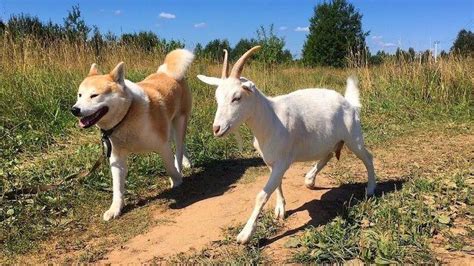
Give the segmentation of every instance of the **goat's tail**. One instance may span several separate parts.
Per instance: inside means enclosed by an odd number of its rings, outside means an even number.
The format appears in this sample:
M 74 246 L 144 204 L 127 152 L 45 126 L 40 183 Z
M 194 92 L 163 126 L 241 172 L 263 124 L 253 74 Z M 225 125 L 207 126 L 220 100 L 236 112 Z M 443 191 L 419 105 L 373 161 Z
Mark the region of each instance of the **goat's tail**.
M 194 54 L 188 50 L 182 49 L 176 49 L 167 54 L 165 58 L 164 63 L 158 69 L 157 73 L 164 73 L 176 80 L 180 80 L 184 78 L 186 71 L 192 62 L 194 58 Z
M 358 110 L 360 110 L 361 106 L 361 104 L 359 98 L 358 79 L 354 76 L 350 76 L 347 80 L 347 85 L 344 97 L 350 104 Z

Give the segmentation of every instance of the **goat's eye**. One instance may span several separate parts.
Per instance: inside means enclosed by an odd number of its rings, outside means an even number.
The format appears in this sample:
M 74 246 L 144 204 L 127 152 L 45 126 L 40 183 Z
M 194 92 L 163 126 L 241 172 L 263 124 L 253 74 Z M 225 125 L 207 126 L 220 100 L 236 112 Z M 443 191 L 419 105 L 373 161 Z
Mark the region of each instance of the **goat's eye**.
M 82 95 L 83 94 L 78 94 L 78 97 L 81 97 Z
M 239 100 L 242 98 L 238 97 L 236 97 L 232 99 L 232 103 L 235 102 L 241 101 Z
M 90 98 L 94 98 L 98 96 L 98 94 L 92 94 L 90 97 Z

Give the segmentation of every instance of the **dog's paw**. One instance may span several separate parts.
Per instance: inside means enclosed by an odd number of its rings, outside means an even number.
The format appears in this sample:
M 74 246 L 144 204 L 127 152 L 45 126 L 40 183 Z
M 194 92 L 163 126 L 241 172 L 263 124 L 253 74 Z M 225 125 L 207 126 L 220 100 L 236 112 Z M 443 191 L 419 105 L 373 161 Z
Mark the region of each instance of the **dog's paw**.
M 104 221 L 109 221 L 109 220 L 117 218 L 121 213 L 121 208 L 119 207 L 112 207 L 104 213 L 103 216 Z

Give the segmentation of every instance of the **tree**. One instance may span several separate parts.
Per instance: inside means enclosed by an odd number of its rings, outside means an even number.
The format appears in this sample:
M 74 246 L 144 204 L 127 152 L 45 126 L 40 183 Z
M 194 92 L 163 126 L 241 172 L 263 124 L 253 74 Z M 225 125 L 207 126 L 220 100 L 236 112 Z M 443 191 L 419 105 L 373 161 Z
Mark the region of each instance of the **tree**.
M 213 60 L 219 62 L 221 62 L 223 57 L 223 49 L 227 49 L 229 53 L 231 53 L 231 49 L 229 43 L 227 39 L 222 40 L 218 39 L 216 39 L 211 41 L 204 47 L 203 51 L 203 55 L 208 57 Z
M 196 57 L 198 57 L 202 56 L 203 52 L 203 48 L 201 44 L 199 43 L 197 43 L 194 49 L 194 53 Z
M 66 18 L 64 18 L 64 27 L 69 40 L 74 41 L 80 40 L 85 41 L 87 40 L 87 36 L 91 29 L 87 26 L 84 20 L 81 16 L 79 5 L 74 5 L 76 6 L 72 6 L 72 10 L 69 10 Z
M 414 49 L 415 48 L 410 47 L 408 50 L 408 53 L 410 61 L 413 62 L 415 59 L 416 53 Z
M 239 41 L 232 50 L 229 56 L 230 58 L 230 60 L 235 61 L 239 59 L 244 53 L 253 47 L 257 45 L 258 45 L 258 41 L 252 38 L 253 39 L 248 39 L 242 38 L 244 39 L 240 39 Z
M 101 52 L 102 49 L 105 43 L 105 42 L 97 26 L 94 25 L 93 28 L 93 33 L 90 42 L 92 45 L 93 46 L 96 58 L 97 58 L 100 56 Z
M 474 55 L 474 34 L 473 32 L 462 29 L 458 34 L 456 39 L 453 44 L 453 45 L 450 50 L 452 52 L 463 55 L 463 56 L 470 55 Z
M 125 45 L 134 45 L 141 49 L 145 51 L 150 52 L 156 47 L 160 44 L 160 40 L 156 34 L 150 31 L 146 32 L 147 31 L 142 31 L 138 33 L 126 33 L 121 36 L 121 43 Z
M 313 66 L 320 65 L 325 66 L 342 67 L 347 64 L 347 58 L 351 55 L 356 55 L 365 56 L 365 37 L 370 33 L 362 31 L 362 16 L 354 7 L 345 0 L 334 0 L 320 4 L 315 7 L 313 16 L 310 20 L 309 33 L 302 52 L 303 60 L 306 65 Z
M 274 28 L 273 24 L 266 30 L 262 25 L 257 31 L 257 41 L 262 47 L 260 52 L 256 56 L 257 59 L 263 62 L 271 64 L 282 63 L 287 62 L 292 60 L 291 54 L 288 50 L 284 50 L 285 42 L 283 38 L 277 36 L 274 32 Z

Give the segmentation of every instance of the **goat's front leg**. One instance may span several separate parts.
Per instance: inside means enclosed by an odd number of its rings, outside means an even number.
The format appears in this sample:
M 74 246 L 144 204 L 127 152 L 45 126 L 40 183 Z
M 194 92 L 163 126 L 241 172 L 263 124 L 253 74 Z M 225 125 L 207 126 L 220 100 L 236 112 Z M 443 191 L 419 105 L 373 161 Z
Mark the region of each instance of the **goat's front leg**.
M 282 178 L 289 166 L 289 162 L 276 162 L 272 168 L 271 172 L 270 177 L 262 191 L 259 192 L 256 198 L 256 202 L 252 213 L 249 219 L 244 227 L 237 237 L 237 242 L 243 244 L 248 243 L 253 233 L 255 232 L 257 219 L 263 207 L 268 200 L 271 195 L 275 190 L 275 189 L 281 185 Z
M 127 157 L 126 154 L 120 152 L 114 149 L 109 160 L 110 164 L 113 182 L 113 200 L 111 205 L 109 209 L 104 213 L 103 218 L 105 221 L 109 221 L 110 219 L 117 218 L 121 214 L 121 210 L 124 205 L 124 200 L 125 178 L 127 174 L 127 165 L 126 161 Z

